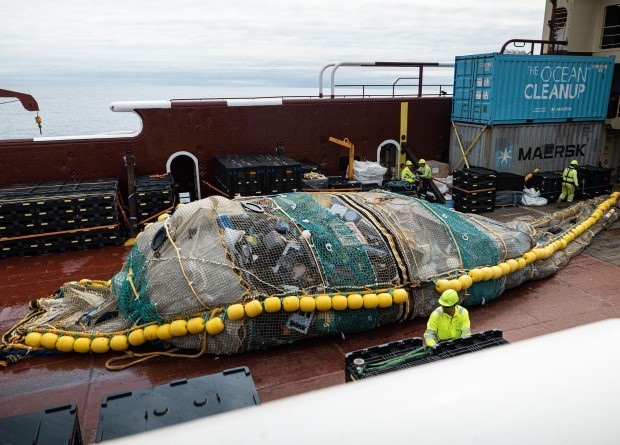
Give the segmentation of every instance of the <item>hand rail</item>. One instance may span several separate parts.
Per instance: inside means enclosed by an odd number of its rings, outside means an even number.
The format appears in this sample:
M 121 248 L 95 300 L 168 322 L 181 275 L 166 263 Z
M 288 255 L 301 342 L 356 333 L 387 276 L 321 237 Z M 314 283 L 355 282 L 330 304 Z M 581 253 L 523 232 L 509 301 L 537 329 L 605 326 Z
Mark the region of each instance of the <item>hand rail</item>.
M 335 78 L 336 72 L 341 66 L 358 67 L 417 67 L 419 71 L 419 75 L 420 83 L 418 87 L 418 95 L 421 96 L 423 71 L 424 67 L 454 67 L 454 64 L 449 64 L 433 62 L 339 62 L 325 65 L 321 70 L 319 76 L 319 97 L 323 98 L 323 75 L 326 69 L 333 66 L 331 73 L 331 98 L 335 98 Z
M 553 54 L 555 51 L 555 46 L 566 45 L 569 43 L 565 40 L 561 41 L 553 40 L 523 39 L 512 39 L 505 42 L 500 51 L 502 55 L 506 49 L 508 45 L 512 44 L 516 47 L 525 47 L 525 43 L 531 43 L 531 48 L 529 54 L 534 54 L 534 50 L 535 44 L 541 44 L 540 54 L 543 55 L 544 45 L 546 44 L 551 45 Z M 520 43 L 522 45 L 516 45 L 516 43 Z

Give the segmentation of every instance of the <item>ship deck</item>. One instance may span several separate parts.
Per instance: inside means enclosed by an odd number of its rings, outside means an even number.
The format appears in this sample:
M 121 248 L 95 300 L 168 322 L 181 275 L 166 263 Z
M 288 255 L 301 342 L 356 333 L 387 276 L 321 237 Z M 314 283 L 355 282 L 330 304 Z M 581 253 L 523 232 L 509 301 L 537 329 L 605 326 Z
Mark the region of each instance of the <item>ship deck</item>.
M 76 403 L 84 443 L 95 442 L 101 399 L 111 394 L 148 388 L 178 379 L 195 377 L 246 365 L 250 370 L 262 403 L 325 387 L 344 383 L 344 354 L 350 351 L 405 338 L 422 336 L 426 320 L 421 319 L 387 326 L 366 333 L 309 340 L 265 351 L 228 356 L 205 355 L 197 359 L 158 358 L 146 363 L 116 372 L 107 371 L 104 364 L 113 355 L 52 355 L 23 361 L 0 370 L 0 419 L 68 403 Z M 506 291 L 501 298 L 486 305 L 470 308 L 473 331 L 501 328 L 507 341 L 515 342 L 620 315 L 620 221 L 598 236 L 591 246 L 555 275 L 538 281 L 527 282 L 515 289 Z M 83 278 L 108 280 L 120 268 L 129 250 L 120 246 L 31 257 L 22 257 L 0 261 L 0 330 L 4 333 L 28 313 L 27 302 L 50 294 L 64 282 Z M 519 208 L 502 209 L 486 216 L 502 221 L 518 218 L 529 219 L 556 210 L 552 205 L 541 208 Z

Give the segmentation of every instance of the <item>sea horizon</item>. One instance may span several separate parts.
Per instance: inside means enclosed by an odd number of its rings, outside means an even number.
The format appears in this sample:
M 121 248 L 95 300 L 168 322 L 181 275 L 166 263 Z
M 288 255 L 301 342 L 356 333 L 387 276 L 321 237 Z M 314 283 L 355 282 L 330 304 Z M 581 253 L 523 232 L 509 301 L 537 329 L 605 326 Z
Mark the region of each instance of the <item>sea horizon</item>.
M 54 83 L 48 84 L 9 83 L 0 85 L 4 89 L 32 95 L 39 105 L 39 115 L 42 121 L 42 134 L 35 122 L 36 112 L 26 111 L 17 100 L 12 98 L 0 98 L 0 139 L 25 139 L 41 137 L 55 137 L 97 135 L 109 133 L 132 133 L 140 130 L 141 124 L 138 114 L 112 112 L 109 105 L 113 102 L 122 101 L 163 100 L 201 98 L 301 97 L 319 97 L 319 85 L 312 87 L 235 86 L 193 85 L 80 84 Z M 361 96 L 363 91 L 361 87 L 338 87 L 337 94 L 351 96 Z M 391 95 L 393 89 L 366 86 L 365 94 L 381 95 Z M 398 87 L 397 94 L 404 95 L 416 94 L 417 90 L 404 85 Z M 323 85 L 323 93 L 329 96 L 329 83 Z

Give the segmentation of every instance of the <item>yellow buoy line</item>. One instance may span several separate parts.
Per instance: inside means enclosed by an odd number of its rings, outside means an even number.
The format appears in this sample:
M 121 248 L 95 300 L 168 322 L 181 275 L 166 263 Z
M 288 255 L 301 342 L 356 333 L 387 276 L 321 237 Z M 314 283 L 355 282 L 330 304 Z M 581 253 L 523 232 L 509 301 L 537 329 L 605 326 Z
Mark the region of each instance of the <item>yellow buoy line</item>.
M 408 301 L 410 292 L 400 287 L 373 291 L 368 290 L 347 294 L 327 294 L 278 297 L 274 296 L 268 297 L 263 301 L 252 300 L 244 304 L 236 303 L 221 309 L 217 309 L 200 316 L 176 320 L 163 324 L 155 322 L 125 330 L 109 333 L 88 333 L 46 328 L 32 328 L 25 337 L 25 345 L 31 349 L 57 350 L 63 352 L 94 353 L 105 353 L 109 351 L 123 351 L 132 346 L 139 346 L 147 342 L 156 340 L 167 341 L 177 337 L 200 334 L 205 332 L 212 336 L 219 334 L 225 329 L 225 320 L 238 321 L 246 317 L 253 318 L 263 313 L 287 312 L 342 311 L 348 309 L 354 310 L 361 309 L 387 308 L 395 304 L 402 304 Z M 93 280 L 80 280 L 79 284 L 88 284 Z
M 498 279 L 509 274 L 522 269 L 527 265 L 536 261 L 549 258 L 554 253 L 558 250 L 566 248 L 569 243 L 596 224 L 611 207 L 615 206 L 620 196 L 620 192 L 615 192 L 610 195 L 610 198 L 599 204 L 589 217 L 567 231 L 561 236 L 551 240 L 545 245 L 531 249 L 520 257 L 506 260 L 493 266 L 478 267 L 470 270 L 465 274 L 460 275 L 453 279 L 441 279 L 435 280 L 435 289 L 440 294 L 449 289 L 453 289 L 457 292 L 467 289 L 477 282 Z
M 262 301 L 252 300 L 244 304 L 236 303 L 223 308 L 218 308 L 199 316 L 162 323 L 155 322 L 112 333 L 87 333 L 45 328 L 32 328 L 25 337 L 25 344 L 28 349 L 41 349 L 83 353 L 104 353 L 110 350 L 123 351 L 132 346 L 139 346 L 147 342 L 156 340 L 167 341 L 177 337 L 205 333 L 214 336 L 225 330 L 225 320 L 238 321 L 246 317 L 253 318 L 263 313 L 292 312 L 334 311 L 383 308 L 407 302 L 409 298 L 409 292 L 400 286 L 391 289 L 367 290 L 346 294 L 326 294 L 279 297 L 269 296 Z M 543 246 L 531 249 L 520 257 L 506 260 L 493 266 L 477 267 L 453 279 L 441 279 L 434 281 L 437 292 L 442 293 L 446 290 L 453 289 L 458 292 L 467 289 L 477 282 L 496 279 L 522 269 L 527 265 L 536 261 L 549 258 L 555 251 L 566 248 L 568 244 L 599 221 L 606 212 L 617 203 L 620 192 L 616 192 L 598 206 L 587 219 L 565 232 L 561 237 L 551 240 Z M 112 281 L 81 279 L 77 284 L 95 286 L 110 286 Z

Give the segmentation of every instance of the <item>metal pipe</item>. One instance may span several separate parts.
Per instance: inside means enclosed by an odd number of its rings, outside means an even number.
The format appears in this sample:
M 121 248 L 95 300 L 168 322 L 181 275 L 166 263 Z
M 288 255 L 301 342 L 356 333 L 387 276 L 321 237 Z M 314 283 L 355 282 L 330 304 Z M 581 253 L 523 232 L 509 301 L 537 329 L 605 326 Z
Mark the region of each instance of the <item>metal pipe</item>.
M 335 63 L 329 63 L 322 68 L 319 75 L 319 98 L 322 98 L 323 96 L 323 75 L 326 69 L 330 67 L 335 65 Z
M 338 68 L 342 66 L 374 66 L 376 62 L 340 62 L 335 64 L 333 68 L 331 74 L 331 98 L 333 99 L 335 96 L 335 75 Z

